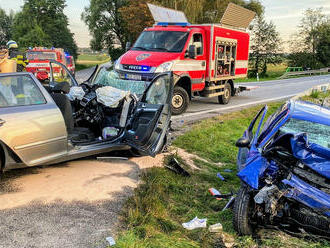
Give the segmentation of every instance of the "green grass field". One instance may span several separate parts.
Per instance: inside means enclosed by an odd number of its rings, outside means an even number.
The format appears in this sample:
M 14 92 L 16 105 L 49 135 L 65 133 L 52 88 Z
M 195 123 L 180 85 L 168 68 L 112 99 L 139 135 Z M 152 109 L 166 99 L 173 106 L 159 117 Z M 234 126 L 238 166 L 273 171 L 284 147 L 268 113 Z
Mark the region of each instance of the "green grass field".
M 259 81 L 266 81 L 275 80 L 277 79 L 284 74 L 288 66 L 286 62 L 284 62 L 282 63 L 277 65 L 269 64 L 268 67 L 267 73 L 267 77 L 261 77 L 260 76 Z M 234 81 L 236 82 L 253 82 L 258 80 L 255 78 L 242 78 L 244 79 L 238 79 Z
M 102 64 L 107 62 L 111 59 L 110 58 L 108 55 L 104 54 L 82 54 L 80 55 L 79 55 L 77 60 L 76 63 L 76 71 L 77 71 L 89 68 L 94 66 L 98 64 Z
M 218 117 L 202 121 L 196 124 L 186 133 L 174 140 L 174 146 L 183 148 L 187 151 L 198 155 L 210 162 L 204 162 L 200 160 L 195 160 L 195 164 L 201 169 L 191 171 L 191 177 L 184 177 L 176 174 L 164 168 L 152 168 L 143 172 L 142 177 L 143 183 L 136 189 L 135 194 L 128 202 L 122 216 L 125 226 L 117 239 L 117 247 L 216 247 L 225 247 L 224 243 L 246 248 L 255 247 L 268 247 L 313 248 L 330 247 L 330 243 L 321 240 L 311 241 L 296 238 L 276 230 L 260 231 L 257 240 L 250 237 L 238 237 L 232 226 L 232 210 L 221 211 L 227 201 L 219 201 L 211 197 L 208 191 L 210 187 L 216 188 L 223 193 L 228 193 L 232 190 L 237 190 L 240 186 L 240 182 L 236 174 L 236 155 L 238 150 L 235 146 L 235 142 L 242 134 L 258 111 L 263 106 L 257 106 L 241 111 L 222 115 Z M 208 225 L 220 222 L 223 226 L 223 232 L 219 234 L 211 233 L 206 229 L 198 229 L 190 231 L 183 229 L 181 223 L 189 221 L 196 216 L 208 219 Z M 282 103 L 270 103 L 268 114 L 273 113 Z M 223 182 L 215 176 L 218 171 L 227 179 Z M 228 168 L 233 172 L 224 172 Z M 190 167 L 183 164 L 186 169 Z M 220 161 L 222 166 L 218 165 Z

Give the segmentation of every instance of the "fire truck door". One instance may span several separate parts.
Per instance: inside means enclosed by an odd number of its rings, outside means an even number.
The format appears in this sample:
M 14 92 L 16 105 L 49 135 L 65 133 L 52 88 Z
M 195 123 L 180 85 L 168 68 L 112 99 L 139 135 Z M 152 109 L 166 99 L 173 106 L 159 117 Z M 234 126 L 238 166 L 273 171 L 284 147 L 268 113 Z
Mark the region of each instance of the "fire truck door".
M 195 45 L 196 49 L 196 55 L 195 59 L 194 59 L 187 57 L 185 59 L 185 64 L 188 66 L 186 67 L 192 82 L 192 91 L 198 91 L 203 89 L 204 88 L 206 73 L 206 52 L 205 33 L 203 32 L 195 32 L 191 34 L 190 40 L 187 48 L 188 50 L 190 45 Z

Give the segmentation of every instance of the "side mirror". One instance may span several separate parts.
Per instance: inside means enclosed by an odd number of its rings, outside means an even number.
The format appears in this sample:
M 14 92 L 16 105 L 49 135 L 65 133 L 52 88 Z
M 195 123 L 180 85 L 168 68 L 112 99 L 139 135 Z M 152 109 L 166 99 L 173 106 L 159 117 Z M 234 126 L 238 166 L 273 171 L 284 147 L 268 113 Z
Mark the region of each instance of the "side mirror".
M 126 42 L 126 49 L 125 47 L 126 51 L 130 50 L 131 46 L 131 42 Z
M 243 138 L 238 139 L 235 145 L 236 145 L 236 147 L 242 148 L 246 148 L 249 147 L 250 143 L 250 140 L 246 138 L 245 138 L 241 137 Z
M 197 50 L 196 46 L 194 45 L 190 45 L 188 51 L 188 56 L 189 58 L 194 59 L 196 58 Z

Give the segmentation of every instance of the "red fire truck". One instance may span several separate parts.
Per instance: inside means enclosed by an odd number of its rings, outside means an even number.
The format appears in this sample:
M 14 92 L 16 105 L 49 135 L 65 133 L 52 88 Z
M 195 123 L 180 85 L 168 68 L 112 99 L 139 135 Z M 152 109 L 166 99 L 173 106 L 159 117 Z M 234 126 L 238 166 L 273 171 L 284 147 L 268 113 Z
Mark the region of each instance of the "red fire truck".
M 67 67 L 74 76 L 75 74 L 75 66 L 74 57 L 68 54 L 66 54 L 66 59 Z
M 59 48 L 54 48 L 48 49 L 50 48 L 35 47 L 37 48 L 30 49 L 27 51 L 27 55 L 26 56 L 29 61 L 29 63 L 26 68 L 27 71 L 33 73 L 40 81 L 44 81 L 48 79 L 50 70 L 49 60 L 55 60 L 65 65 L 67 65 L 65 54 L 63 49 Z M 61 73 L 61 67 L 52 68 L 54 69 L 54 71 L 55 75 Z
M 249 50 L 249 35 L 246 29 L 255 16 L 254 12 L 233 4 L 229 5 L 219 25 L 213 24 L 204 24 L 192 25 L 188 23 L 184 13 L 148 4 L 156 23 L 153 27 L 147 28 L 143 31 L 133 46 L 127 45 L 127 52 L 116 61 L 115 68 L 121 78 L 131 80 L 151 81 L 157 74 L 172 70 L 175 76 L 175 85 L 172 102 L 172 114 L 180 114 L 186 111 L 190 101 L 194 96 L 209 97 L 218 97 L 219 103 L 227 104 L 232 96 L 239 91 L 246 90 L 243 86 L 235 87 L 233 79 L 247 77 Z

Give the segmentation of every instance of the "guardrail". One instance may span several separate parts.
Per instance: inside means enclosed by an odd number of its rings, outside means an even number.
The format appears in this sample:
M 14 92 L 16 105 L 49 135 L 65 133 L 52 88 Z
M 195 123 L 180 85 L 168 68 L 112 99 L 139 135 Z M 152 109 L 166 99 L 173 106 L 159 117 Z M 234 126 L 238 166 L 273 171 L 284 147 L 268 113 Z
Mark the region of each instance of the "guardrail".
M 323 69 L 313 70 L 300 71 L 294 72 L 286 72 L 280 77 L 278 78 L 281 79 L 288 78 L 292 76 L 309 75 L 320 75 L 325 74 L 330 72 L 330 68 L 321 68 Z

